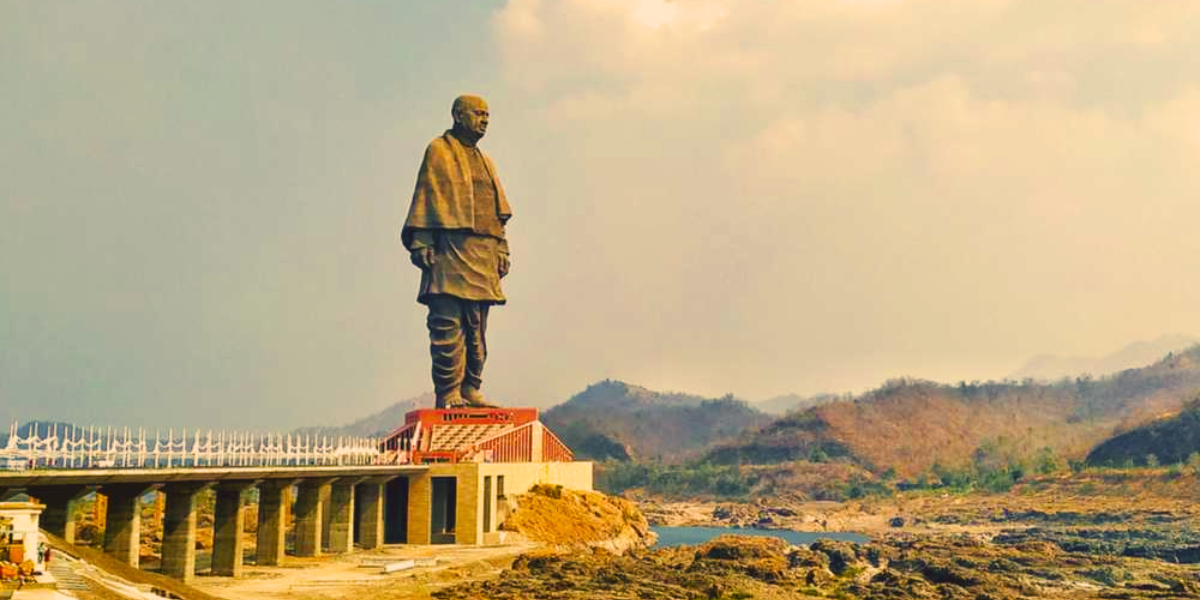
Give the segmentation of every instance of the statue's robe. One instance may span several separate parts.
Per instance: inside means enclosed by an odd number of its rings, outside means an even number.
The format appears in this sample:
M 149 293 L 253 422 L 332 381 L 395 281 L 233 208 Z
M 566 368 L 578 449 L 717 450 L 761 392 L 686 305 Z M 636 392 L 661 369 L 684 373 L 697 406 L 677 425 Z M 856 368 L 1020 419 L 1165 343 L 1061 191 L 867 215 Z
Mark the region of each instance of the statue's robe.
M 428 304 L 431 296 L 442 295 L 491 304 L 502 304 L 506 301 L 500 286 L 499 264 L 501 255 L 507 257 L 509 251 L 504 228 L 512 213 L 492 161 L 478 147 L 464 143 L 448 131 L 429 144 L 419 171 L 411 205 L 400 238 L 409 251 L 429 247 L 434 249 L 434 264 L 423 272 L 417 301 Z

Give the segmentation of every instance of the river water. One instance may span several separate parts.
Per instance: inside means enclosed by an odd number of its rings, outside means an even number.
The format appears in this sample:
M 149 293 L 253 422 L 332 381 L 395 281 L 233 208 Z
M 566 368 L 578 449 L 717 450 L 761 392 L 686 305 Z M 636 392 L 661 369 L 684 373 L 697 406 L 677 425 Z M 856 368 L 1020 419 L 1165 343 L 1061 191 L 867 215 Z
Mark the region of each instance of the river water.
M 650 529 L 659 535 L 655 548 L 701 544 L 723 534 L 777 537 L 793 545 L 808 545 L 819 539 L 829 539 L 859 543 L 866 543 L 870 538 L 862 534 L 843 532 L 804 532 L 785 530 L 774 530 L 722 527 L 675 527 L 655 526 Z

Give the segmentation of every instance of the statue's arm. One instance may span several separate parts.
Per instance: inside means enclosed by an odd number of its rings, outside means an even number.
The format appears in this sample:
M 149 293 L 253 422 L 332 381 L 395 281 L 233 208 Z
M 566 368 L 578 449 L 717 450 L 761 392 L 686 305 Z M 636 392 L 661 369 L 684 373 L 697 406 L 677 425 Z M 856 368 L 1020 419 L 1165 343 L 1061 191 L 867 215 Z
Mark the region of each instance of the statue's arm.
M 410 247 L 410 259 L 412 263 L 423 270 L 431 268 L 434 262 L 434 251 L 437 241 L 437 232 L 430 230 L 417 230 L 413 232 Z

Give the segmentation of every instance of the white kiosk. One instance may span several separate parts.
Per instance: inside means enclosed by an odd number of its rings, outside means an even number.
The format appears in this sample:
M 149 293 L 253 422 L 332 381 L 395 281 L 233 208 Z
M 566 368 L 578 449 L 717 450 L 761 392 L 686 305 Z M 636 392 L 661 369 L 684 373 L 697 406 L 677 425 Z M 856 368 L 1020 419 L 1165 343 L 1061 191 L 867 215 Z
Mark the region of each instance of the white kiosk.
M 31 502 L 0 502 L 0 522 L 8 521 L 8 525 L 0 525 L 0 546 L 6 553 L 11 552 L 10 547 L 15 546 L 20 547 L 21 561 L 29 560 L 34 561 L 36 573 L 44 570 L 43 558 L 39 550 L 42 540 L 39 530 L 39 518 L 45 506 Z

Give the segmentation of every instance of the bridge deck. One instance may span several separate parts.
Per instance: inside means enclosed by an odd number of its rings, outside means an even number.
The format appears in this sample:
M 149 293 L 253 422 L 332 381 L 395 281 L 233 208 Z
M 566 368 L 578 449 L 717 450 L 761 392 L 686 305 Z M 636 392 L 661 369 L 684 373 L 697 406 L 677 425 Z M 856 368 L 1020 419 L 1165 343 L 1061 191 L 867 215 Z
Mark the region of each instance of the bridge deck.
M 280 466 L 258 467 L 198 467 L 147 469 L 38 469 L 22 471 L 0 471 L 0 489 L 36 486 L 71 485 L 96 485 L 130 483 L 162 484 L 181 482 L 251 482 L 265 480 L 309 479 L 400 476 L 426 471 L 430 467 L 423 465 L 363 465 L 359 466 Z

